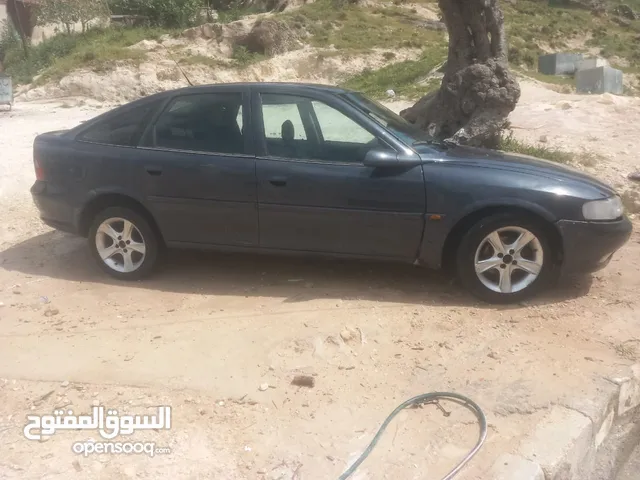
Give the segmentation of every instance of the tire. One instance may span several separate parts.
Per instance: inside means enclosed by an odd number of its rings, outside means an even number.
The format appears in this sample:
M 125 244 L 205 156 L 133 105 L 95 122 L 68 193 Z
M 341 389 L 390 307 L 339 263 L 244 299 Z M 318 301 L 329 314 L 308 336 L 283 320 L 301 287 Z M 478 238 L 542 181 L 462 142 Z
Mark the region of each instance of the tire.
M 115 278 L 122 280 L 137 280 L 148 276 L 153 270 L 157 263 L 161 242 L 158 235 L 144 216 L 129 208 L 123 207 L 109 207 L 98 213 L 90 227 L 88 239 L 90 249 L 95 260 L 103 271 Z
M 456 270 L 458 278 L 464 287 L 481 300 L 491 303 L 516 303 L 532 297 L 551 282 L 555 272 L 554 258 L 547 229 L 542 221 L 520 214 L 506 213 L 491 215 L 481 219 L 468 230 L 461 241 L 456 256 Z

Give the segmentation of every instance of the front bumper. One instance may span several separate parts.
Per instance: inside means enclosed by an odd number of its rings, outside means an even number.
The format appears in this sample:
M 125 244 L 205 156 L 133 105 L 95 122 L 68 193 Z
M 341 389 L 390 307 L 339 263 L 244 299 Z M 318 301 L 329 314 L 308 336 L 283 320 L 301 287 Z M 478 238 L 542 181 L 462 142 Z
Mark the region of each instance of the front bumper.
M 79 234 L 77 210 L 72 205 L 68 197 L 61 192 L 57 191 L 52 185 L 41 181 L 36 181 L 30 191 L 34 202 L 40 213 L 41 220 L 46 224 L 55 229 L 74 234 Z
M 632 225 L 628 218 L 624 217 L 619 220 L 607 222 L 592 222 L 561 220 L 556 223 L 561 234 L 563 243 L 563 250 L 562 273 L 590 273 L 601 269 L 607 266 L 615 252 L 621 248 L 628 240 L 632 232 Z

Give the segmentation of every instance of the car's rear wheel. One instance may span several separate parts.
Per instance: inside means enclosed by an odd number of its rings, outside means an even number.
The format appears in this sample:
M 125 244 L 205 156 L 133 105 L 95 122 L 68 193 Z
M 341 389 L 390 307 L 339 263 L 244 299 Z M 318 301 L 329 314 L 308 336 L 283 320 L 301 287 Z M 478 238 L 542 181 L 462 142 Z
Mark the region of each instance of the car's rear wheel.
M 497 214 L 483 218 L 470 228 L 462 240 L 457 253 L 457 273 L 462 284 L 475 295 L 485 301 L 493 303 L 507 303 L 521 301 L 534 295 L 549 282 L 554 270 L 554 260 L 546 228 L 540 221 L 514 214 Z
M 147 220 L 141 215 L 135 211 L 124 207 L 110 207 L 99 213 L 95 218 L 90 229 L 89 238 L 89 246 L 98 265 L 107 273 L 116 278 L 124 280 L 134 280 L 142 278 L 151 273 L 157 261 L 158 256 L 159 240 L 157 235 Z

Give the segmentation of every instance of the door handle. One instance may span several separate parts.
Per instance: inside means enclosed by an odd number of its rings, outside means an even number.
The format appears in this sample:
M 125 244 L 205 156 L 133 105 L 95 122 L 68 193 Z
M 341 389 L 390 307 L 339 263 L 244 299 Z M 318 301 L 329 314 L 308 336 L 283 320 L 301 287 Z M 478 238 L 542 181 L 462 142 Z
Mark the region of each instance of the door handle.
M 269 180 L 272 185 L 277 186 L 286 186 L 287 182 L 286 178 L 282 177 L 274 177 Z
M 163 170 L 162 167 L 158 166 L 146 166 L 144 167 L 148 174 L 149 174 L 153 176 L 157 176 L 161 175 Z

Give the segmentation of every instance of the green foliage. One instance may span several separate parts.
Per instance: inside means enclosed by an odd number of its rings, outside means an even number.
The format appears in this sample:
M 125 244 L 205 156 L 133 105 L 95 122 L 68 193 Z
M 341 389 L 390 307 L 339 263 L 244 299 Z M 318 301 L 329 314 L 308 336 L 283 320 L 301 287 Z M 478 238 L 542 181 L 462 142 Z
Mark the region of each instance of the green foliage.
M 524 143 L 518 140 L 514 137 L 512 131 L 507 135 L 503 135 L 500 142 L 499 149 L 508 152 L 523 154 L 560 163 L 569 163 L 575 158 L 571 153 L 554 148 L 543 146 L 537 146 Z
M 3 62 L 8 51 L 15 48 L 19 47 L 21 41 L 18 33 L 10 22 L 6 21 L 0 23 L 0 62 Z
M 204 5 L 203 0 L 110 0 L 109 4 L 111 9 L 112 13 L 126 15 L 138 15 L 146 18 L 150 25 L 159 27 L 176 28 L 181 28 L 191 25 L 197 21 L 200 12 Z
M 11 75 L 16 83 L 21 84 L 30 83 L 37 74 L 42 73 L 41 82 L 47 80 L 56 80 L 75 69 L 82 67 L 91 68 L 95 70 L 103 70 L 112 65 L 114 61 L 140 61 L 144 56 L 144 52 L 138 50 L 125 48 L 144 39 L 157 38 L 167 31 L 145 28 L 119 29 L 112 28 L 104 30 L 93 29 L 83 33 L 60 34 L 44 41 L 36 46 L 29 47 L 29 56 L 26 58 L 20 44 L 13 44 L 7 51 L 5 61 L 5 69 L 7 74 Z
M 384 67 L 378 70 L 367 70 L 347 80 L 342 86 L 350 89 L 359 91 L 374 98 L 385 98 L 387 90 L 392 89 L 399 96 L 411 98 L 417 98 L 438 88 L 441 82 L 435 78 L 426 82 L 422 81 L 427 74 L 446 59 L 446 46 L 444 42 L 439 45 L 432 46 L 424 50 L 420 59 L 395 63 Z
M 99 17 L 104 17 L 108 15 L 108 11 L 105 6 L 104 2 L 95 0 L 39 0 L 36 10 L 36 19 L 39 25 L 52 24 L 61 24 L 65 25 L 68 33 L 70 33 L 73 25 L 77 23 L 81 23 L 84 31 L 88 22 Z
M 234 61 L 237 67 L 243 68 L 253 63 L 255 63 L 265 58 L 263 55 L 256 53 L 249 52 L 246 47 L 242 46 L 234 46 L 232 54 L 232 58 Z

